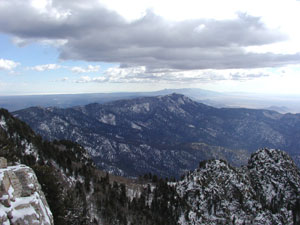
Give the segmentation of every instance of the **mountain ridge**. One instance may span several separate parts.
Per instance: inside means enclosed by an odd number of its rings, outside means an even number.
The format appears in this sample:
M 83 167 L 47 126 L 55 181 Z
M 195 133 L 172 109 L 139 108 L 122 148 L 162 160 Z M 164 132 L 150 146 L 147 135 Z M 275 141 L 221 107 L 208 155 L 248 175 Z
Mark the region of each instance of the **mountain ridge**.
M 299 155 L 298 148 L 300 144 L 300 114 L 281 114 L 274 111 L 250 109 L 215 108 L 192 100 L 184 95 L 174 93 L 169 95 L 152 97 L 143 97 L 127 100 L 120 100 L 104 104 L 95 103 L 83 106 L 79 106 L 66 109 L 56 108 L 31 108 L 14 112 L 15 116 L 25 121 L 39 134 L 48 140 L 61 139 L 66 139 L 77 142 L 85 147 L 93 157 L 98 166 L 120 175 L 136 176 L 135 171 L 159 173 L 164 176 L 180 176 L 184 171 L 194 169 L 198 161 L 211 158 L 211 155 L 204 158 L 202 153 L 180 147 L 185 143 L 203 143 L 209 146 L 216 146 L 238 152 L 244 151 L 241 157 L 235 156 L 242 159 L 235 162 L 225 155 L 225 159 L 237 165 L 245 164 L 246 160 L 244 156 L 262 147 L 286 149 L 296 160 Z M 133 166 L 123 165 L 124 160 Z M 187 166 L 187 160 L 193 162 Z M 140 164 L 136 163 L 138 158 Z
M 174 176 L 178 177 L 186 171 L 195 168 L 199 160 L 204 159 L 210 158 L 209 154 L 206 158 L 202 157 L 201 150 L 180 147 L 178 144 L 192 142 L 202 142 L 204 141 L 193 138 L 195 127 L 192 123 L 194 119 L 193 115 L 200 106 L 204 111 L 213 108 L 203 104 L 195 102 L 185 96 L 178 94 L 173 94 L 165 96 L 139 98 L 130 100 L 122 100 L 105 104 L 98 104 L 96 103 L 78 107 L 73 107 L 69 109 L 51 108 L 45 108 L 37 107 L 15 112 L 14 115 L 30 124 L 34 130 L 48 140 L 61 139 L 68 139 L 79 143 L 85 147 L 93 157 L 96 163 L 101 162 L 98 166 L 103 167 L 108 171 L 113 171 L 117 174 L 135 176 L 150 172 L 166 176 Z M 232 163 L 239 165 L 245 162 L 245 158 Z M 125 160 L 132 167 L 125 165 L 119 170 Z M 230 160 L 226 155 L 226 149 L 223 146 L 225 159 Z M 248 155 L 245 151 L 241 155 Z M 141 171 L 137 174 L 133 171 Z
M 82 147 L 77 144 L 65 140 L 50 142 L 44 141 L 32 131 L 30 127 L 18 119 L 13 117 L 7 110 L 0 109 L 0 157 L 6 157 L 9 161 L 9 165 L 15 165 L 21 163 L 25 164 L 34 170 L 53 214 L 54 224 L 59 225 L 71 224 L 74 225 L 93 225 L 98 224 L 109 225 L 113 224 L 118 225 L 148 225 L 159 224 L 163 225 L 178 224 L 177 221 L 178 216 L 184 206 L 172 186 L 168 186 L 167 182 L 156 177 L 155 190 L 148 189 L 146 194 L 145 190 L 150 187 L 150 183 L 146 184 L 137 180 L 132 180 L 122 177 L 117 177 L 96 169 L 93 163 Z M 149 200 L 151 194 L 156 207 L 149 207 Z M 166 205 L 168 200 L 172 200 L 176 207 Z M 19 220 L 20 224 L 26 223 L 26 220 Z M 0 202 L 0 207 L 2 207 L 2 202 Z
M 153 225 L 224 224 L 300 224 L 300 172 L 288 154 L 279 150 L 263 148 L 252 154 L 247 166 L 235 167 L 223 160 L 213 159 L 202 161 L 198 164 L 198 169 L 190 171 L 179 180 L 173 180 L 162 179 L 152 174 L 148 174 L 136 180 L 115 177 L 97 170 L 84 149 L 76 144 L 69 141 L 56 141 L 52 142 L 44 141 L 38 136 L 23 122 L 13 117 L 5 110 L 0 109 L 0 156 L 5 156 L 13 163 L 25 163 L 33 168 L 39 180 L 53 214 L 55 224 L 83 224 L 92 225 L 96 224 L 111 225 Z M 194 144 L 196 149 L 200 144 Z

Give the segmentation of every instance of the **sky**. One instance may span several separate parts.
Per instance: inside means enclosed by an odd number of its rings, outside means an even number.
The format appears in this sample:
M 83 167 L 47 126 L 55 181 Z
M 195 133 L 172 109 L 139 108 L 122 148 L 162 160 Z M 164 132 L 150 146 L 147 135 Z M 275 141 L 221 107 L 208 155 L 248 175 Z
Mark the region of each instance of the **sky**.
M 200 0 L 129 0 L 125 1 L 117 0 L 0 0 L 0 95 L 48 94 L 69 93 L 95 93 L 131 91 L 153 91 L 168 88 L 199 88 L 217 91 L 274 94 L 300 94 L 300 32 L 299 28 L 300 14 L 300 1 L 292 0 L 229 0 L 225 1 L 217 0 L 204 1 Z

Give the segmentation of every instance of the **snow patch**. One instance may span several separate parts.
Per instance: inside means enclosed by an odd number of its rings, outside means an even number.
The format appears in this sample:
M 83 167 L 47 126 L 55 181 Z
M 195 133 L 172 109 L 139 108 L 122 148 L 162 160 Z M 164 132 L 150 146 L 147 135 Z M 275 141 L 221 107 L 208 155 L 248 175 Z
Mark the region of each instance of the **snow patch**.
M 121 144 L 123 143 L 119 144 L 119 148 L 120 152 L 125 152 L 130 153 L 131 152 L 129 146 L 126 144 Z
M 130 109 L 134 112 L 136 113 L 145 112 L 145 111 L 148 112 L 150 111 L 150 104 L 148 103 L 141 103 L 143 104 L 138 104 L 132 105 Z
M 18 165 L 16 166 L 12 166 L 5 168 L 0 169 L 0 183 L 2 183 L 3 179 L 9 179 L 4 182 L 9 186 L 7 191 L 3 190 L 4 194 L 0 200 L 0 201 L 6 201 L 10 204 L 0 204 L 0 217 L 4 219 L 11 215 L 11 220 L 6 219 L 3 224 L 11 224 L 10 221 L 14 224 L 31 224 L 52 225 L 53 223 L 52 214 L 47 203 L 44 195 L 39 184 L 35 175 L 32 169 L 24 165 Z M 34 191 L 28 196 L 18 192 L 21 187 L 22 191 L 25 188 L 29 188 Z M 27 181 L 23 185 L 22 182 L 19 182 L 25 178 Z M 21 175 L 25 177 L 23 178 L 19 178 Z M 12 174 L 20 174 L 16 175 L 12 176 Z M 11 179 L 15 179 L 13 183 Z M 8 178 L 3 177 L 8 176 Z
M 141 129 L 143 128 L 138 125 L 132 122 L 131 123 L 131 127 L 134 129 L 143 130 Z
M 46 123 L 41 123 L 39 126 L 39 130 L 42 130 L 46 132 L 51 133 L 51 131 L 49 127 Z
M 0 127 L 4 129 L 6 132 L 8 128 L 7 127 L 6 121 L 4 117 L 5 116 L 1 116 L 0 123 Z
M 115 127 L 116 123 L 116 119 L 115 115 L 114 115 L 110 113 L 105 115 L 104 115 L 98 119 L 100 122 L 107 124 L 114 125 Z

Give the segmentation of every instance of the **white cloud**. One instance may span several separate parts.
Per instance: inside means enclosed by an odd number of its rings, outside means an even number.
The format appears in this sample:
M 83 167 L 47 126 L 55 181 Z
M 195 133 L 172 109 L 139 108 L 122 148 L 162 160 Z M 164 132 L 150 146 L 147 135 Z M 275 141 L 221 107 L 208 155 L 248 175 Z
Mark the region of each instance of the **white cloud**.
M 76 82 L 77 83 L 87 83 L 92 81 L 92 79 L 88 76 L 83 76 L 79 78 Z
M 84 76 L 81 77 L 75 82 L 80 83 L 163 83 L 167 84 L 171 83 L 176 84 L 204 83 L 222 81 L 230 80 L 235 81 L 244 81 L 257 79 L 270 76 L 271 74 L 268 70 L 264 69 L 241 69 L 219 70 L 215 70 L 211 69 L 203 70 L 179 71 L 177 70 L 163 70 L 154 72 L 152 71 L 148 72 L 145 66 L 141 66 L 139 67 L 121 68 L 117 67 L 113 67 L 106 70 L 103 76 L 96 77 Z
M 11 60 L 4 59 L 0 59 L 0 70 L 10 70 L 10 71 L 12 70 L 20 64 L 20 63 L 15 62 Z
M 107 77 L 107 81 L 111 82 L 140 83 L 156 82 L 175 83 L 202 83 L 218 81 L 227 80 L 232 80 L 245 81 L 268 76 L 271 74 L 265 69 L 239 69 L 217 70 L 212 69 L 202 70 L 179 71 L 177 70 L 165 70 L 155 72 L 151 71 L 147 71 L 146 67 L 133 67 L 129 68 L 109 68 L 105 73 Z
M 93 78 L 89 76 L 84 76 L 80 77 L 77 81 L 76 79 L 76 83 L 92 83 L 90 82 L 102 83 L 107 81 L 107 78 L 103 77 L 95 77 Z
M 29 67 L 28 69 L 33 70 L 40 72 L 46 71 L 49 70 L 55 70 L 61 68 L 61 66 L 56 64 L 45 64 L 43 65 L 38 65 L 33 67 Z
M 100 70 L 100 66 L 99 65 L 95 66 L 92 65 L 88 65 L 87 68 L 80 67 L 76 66 L 77 67 L 72 67 L 71 70 L 73 73 L 85 73 L 98 72 Z

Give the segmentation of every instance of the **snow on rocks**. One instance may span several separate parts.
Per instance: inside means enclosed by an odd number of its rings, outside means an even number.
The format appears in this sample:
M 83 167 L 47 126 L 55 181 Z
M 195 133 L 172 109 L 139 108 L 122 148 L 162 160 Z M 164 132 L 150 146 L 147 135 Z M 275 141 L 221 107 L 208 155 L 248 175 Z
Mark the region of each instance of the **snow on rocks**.
M 3 115 L 2 115 L 0 119 L 0 127 L 6 131 L 7 131 L 7 126 L 6 121 Z
M 21 225 L 25 224 L 40 225 L 53 225 L 53 217 L 48 205 L 45 197 L 38 182 L 35 174 L 32 169 L 24 165 L 11 166 L 7 167 L 6 159 L 0 157 L 0 224 L 11 225 L 16 224 Z
M 113 114 L 109 113 L 109 114 L 102 115 L 102 117 L 98 119 L 100 122 L 107 124 L 114 125 L 115 127 L 116 123 L 116 116 Z
M 237 168 L 231 166 L 226 162 L 222 160 L 211 160 L 200 163 L 199 168 L 185 176 L 183 180 L 179 181 L 176 186 L 177 191 L 182 198 L 186 199 L 190 208 L 180 217 L 178 222 L 182 225 L 191 224 L 199 225 L 202 224 L 299 224 L 300 207 L 300 174 L 298 169 L 288 155 L 284 152 L 272 149 L 262 149 L 252 154 L 247 167 Z
M 150 105 L 147 101 L 147 103 L 137 104 L 132 105 L 130 108 L 130 110 L 136 113 L 147 112 L 151 111 L 150 110 Z

